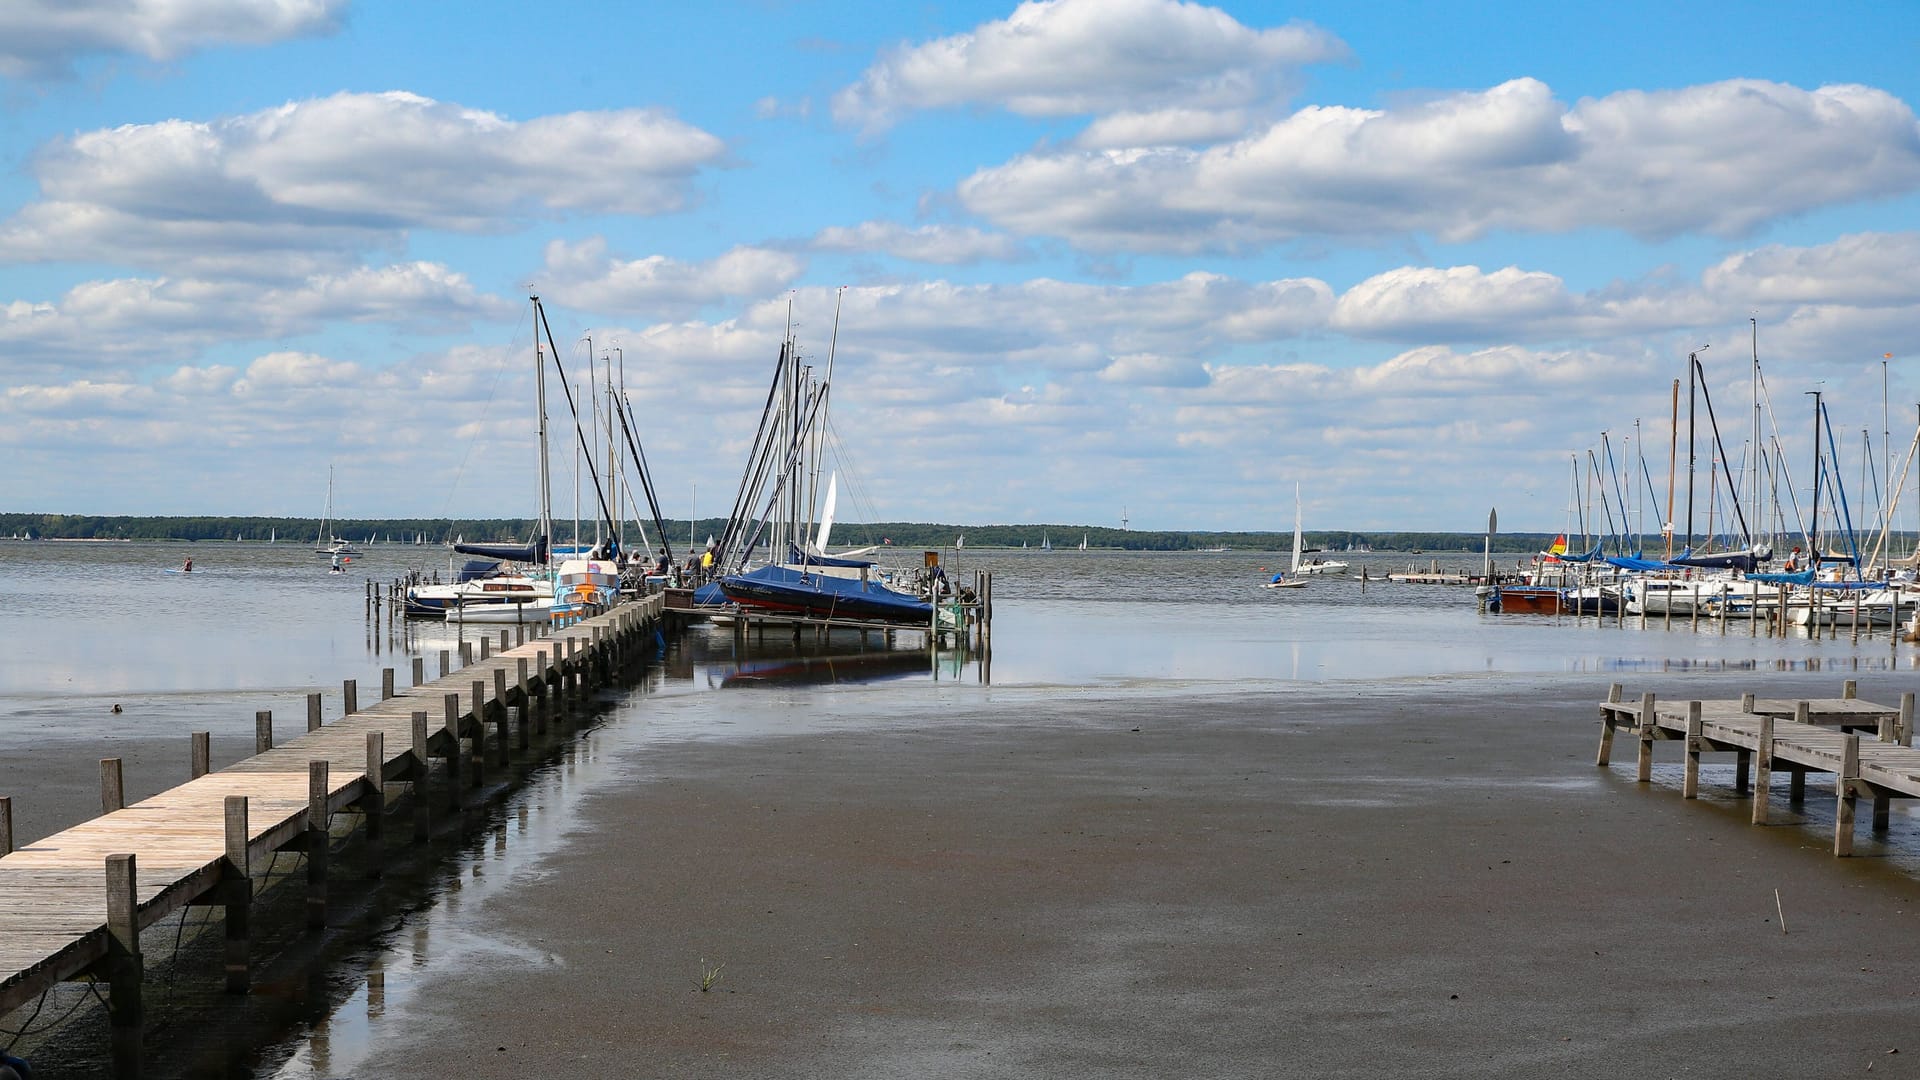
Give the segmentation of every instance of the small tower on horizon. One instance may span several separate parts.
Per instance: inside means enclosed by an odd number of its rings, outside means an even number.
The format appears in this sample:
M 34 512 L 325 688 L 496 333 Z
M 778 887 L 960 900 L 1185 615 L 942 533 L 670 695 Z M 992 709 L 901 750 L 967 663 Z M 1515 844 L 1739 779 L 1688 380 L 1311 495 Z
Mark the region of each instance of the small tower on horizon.
M 1125 532 L 1128 528 L 1129 519 L 1127 515 L 1127 511 L 1125 506 L 1123 506 L 1123 512 L 1121 522 L 1121 530 Z

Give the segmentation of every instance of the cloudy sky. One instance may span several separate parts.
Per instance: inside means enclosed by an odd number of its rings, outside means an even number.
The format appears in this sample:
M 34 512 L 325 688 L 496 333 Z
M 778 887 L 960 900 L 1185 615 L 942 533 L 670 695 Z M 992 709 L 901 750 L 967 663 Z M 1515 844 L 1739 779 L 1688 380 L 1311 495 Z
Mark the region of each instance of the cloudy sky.
M 805 356 L 824 366 L 840 304 L 833 403 L 846 518 L 1184 527 L 1287 529 L 1298 482 L 1311 528 L 1477 529 L 1492 505 L 1509 528 L 1556 529 L 1567 511 L 1570 457 L 1601 445 L 1665 485 L 1671 383 L 1699 347 L 1737 468 L 1749 430 L 1753 330 L 1785 453 L 1809 464 L 1810 390 L 1824 390 L 1856 485 L 1864 432 L 1904 453 L 1920 397 L 1920 8 L 1887 4 L 1593 5 L 1052 0 L 1026 3 L 405 4 L 344 0 L 9 0 L 0 19 L 0 510 L 318 515 L 332 467 L 342 516 L 527 516 L 536 508 L 530 291 L 542 295 L 570 376 L 610 356 L 623 371 L 667 515 L 716 514 L 730 501 L 788 319 Z M 572 506 L 572 450 L 555 449 L 556 503 Z

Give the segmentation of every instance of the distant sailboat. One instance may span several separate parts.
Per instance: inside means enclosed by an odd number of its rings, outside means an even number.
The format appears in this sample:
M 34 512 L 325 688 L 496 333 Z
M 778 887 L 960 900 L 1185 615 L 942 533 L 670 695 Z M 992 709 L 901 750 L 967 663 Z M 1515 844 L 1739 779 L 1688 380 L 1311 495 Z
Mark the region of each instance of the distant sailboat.
M 1052 549 L 1049 538 L 1046 533 L 1043 532 L 1043 540 L 1040 551 L 1051 551 Z
M 955 547 L 958 549 L 964 548 L 964 536 L 963 534 L 957 537 Z
M 1079 545 L 1079 550 L 1084 551 L 1088 550 L 1088 535 L 1083 533 L 1083 538 Z

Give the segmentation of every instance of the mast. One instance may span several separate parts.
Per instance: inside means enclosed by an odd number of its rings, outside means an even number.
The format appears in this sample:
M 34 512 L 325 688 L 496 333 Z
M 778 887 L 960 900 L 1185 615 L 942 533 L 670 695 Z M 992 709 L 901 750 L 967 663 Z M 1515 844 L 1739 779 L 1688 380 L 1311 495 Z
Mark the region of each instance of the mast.
M 1822 454 L 1820 445 L 1821 425 L 1821 390 L 1807 392 L 1814 398 L 1814 421 L 1813 446 L 1815 458 L 1813 486 L 1808 539 L 1809 558 L 1813 566 L 1818 567 L 1821 553 L 1819 545 L 1820 526 L 1818 518 L 1820 491 L 1822 484 Z
M 1679 383 L 1677 379 L 1672 383 L 1671 407 L 1669 469 L 1669 477 L 1665 521 L 1663 525 L 1663 532 L 1666 538 L 1666 558 L 1671 559 L 1673 552 L 1672 544 L 1674 535 L 1675 471 L 1677 448 L 1677 410 Z
M 535 337 L 536 350 L 535 369 L 539 455 L 538 459 L 540 536 L 536 542 L 541 544 L 542 553 L 549 561 L 552 538 L 552 521 L 548 435 L 548 419 L 544 376 L 545 360 L 544 343 L 540 340 L 536 322 Z M 538 314 L 540 310 L 540 298 L 536 295 L 530 298 Z

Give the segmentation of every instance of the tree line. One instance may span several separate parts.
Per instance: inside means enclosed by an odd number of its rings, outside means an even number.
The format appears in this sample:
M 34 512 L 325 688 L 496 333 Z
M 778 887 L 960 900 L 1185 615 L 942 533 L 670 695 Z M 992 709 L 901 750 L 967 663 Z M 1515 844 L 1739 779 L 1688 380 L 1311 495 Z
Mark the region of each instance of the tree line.
M 1089 549 L 1144 551 L 1200 551 L 1218 548 L 1269 551 L 1291 550 L 1292 531 L 1146 530 L 1055 524 L 973 526 L 931 523 L 837 523 L 831 547 L 953 548 L 958 542 L 972 548 L 1076 549 L 1084 539 Z M 38 539 L 188 541 L 305 542 L 321 539 L 319 518 L 220 516 L 137 516 L 0 513 L 0 538 L 30 535 Z M 333 534 L 353 542 L 448 544 L 457 540 L 526 542 L 537 528 L 532 519 L 359 518 L 334 521 Z M 1483 544 L 1481 533 L 1425 531 L 1310 531 L 1302 534 L 1305 547 L 1330 553 L 1365 550 L 1434 553 L 1479 552 Z M 669 545 L 676 552 L 699 547 L 725 529 L 725 518 L 666 520 Z M 1554 533 L 1507 533 L 1494 536 L 1495 552 L 1538 553 L 1553 543 Z M 572 542 L 572 523 L 556 523 L 555 543 Z M 583 522 L 583 541 L 592 542 L 591 525 Z M 644 527 L 649 540 L 659 543 L 651 522 Z M 1649 551 L 1658 546 L 1657 538 L 1649 538 Z

